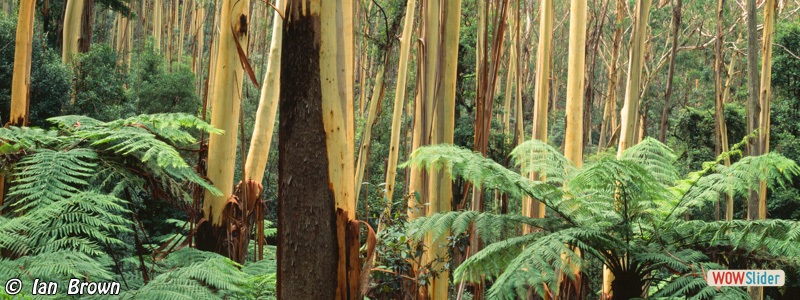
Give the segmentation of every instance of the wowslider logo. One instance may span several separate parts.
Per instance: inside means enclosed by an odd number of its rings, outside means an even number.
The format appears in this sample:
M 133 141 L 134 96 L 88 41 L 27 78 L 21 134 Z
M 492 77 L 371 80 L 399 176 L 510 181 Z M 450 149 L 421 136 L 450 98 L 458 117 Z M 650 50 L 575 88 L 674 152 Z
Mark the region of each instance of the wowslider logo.
M 781 270 L 712 270 L 707 272 L 707 282 L 709 286 L 783 286 L 785 283 L 785 273 Z

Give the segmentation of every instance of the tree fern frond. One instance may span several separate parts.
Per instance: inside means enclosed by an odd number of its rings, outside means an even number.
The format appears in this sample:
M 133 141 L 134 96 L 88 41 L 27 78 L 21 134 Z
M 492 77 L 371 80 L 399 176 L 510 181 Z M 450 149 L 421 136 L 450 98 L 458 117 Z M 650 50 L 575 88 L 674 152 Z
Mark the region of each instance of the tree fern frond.
M 671 185 L 674 181 L 678 180 L 678 174 L 677 169 L 673 166 L 677 158 L 672 149 L 652 137 L 648 137 L 637 144 L 623 151 L 621 159 L 635 162 L 644 168 L 657 181 L 665 185 Z
M 532 181 L 526 177 L 514 172 L 491 160 L 471 151 L 451 145 L 433 145 L 419 148 L 412 153 L 408 161 L 399 166 L 429 169 L 442 169 L 450 171 L 454 178 L 462 178 L 471 182 L 477 186 L 481 186 L 485 188 L 496 189 L 509 193 L 516 198 L 525 194 L 541 201 L 561 197 L 561 193 L 559 189 L 544 183 Z
M 26 210 L 34 206 L 42 204 L 46 205 L 58 201 L 64 200 L 76 193 L 89 184 L 86 180 L 92 173 L 96 165 L 93 161 L 97 159 L 96 153 L 90 149 L 77 148 L 66 151 L 57 151 L 46 149 L 41 149 L 34 153 L 23 157 L 17 164 L 15 170 L 16 184 L 11 187 L 8 196 L 12 198 L 11 205 L 17 207 L 16 211 Z
M 553 183 L 562 184 L 568 180 L 568 176 L 575 171 L 574 163 L 567 158 L 556 149 L 550 145 L 538 140 L 529 140 L 517 146 L 511 153 L 511 156 L 515 165 L 521 168 L 521 174 L 536 173 L 544 174 L 546 182 Z

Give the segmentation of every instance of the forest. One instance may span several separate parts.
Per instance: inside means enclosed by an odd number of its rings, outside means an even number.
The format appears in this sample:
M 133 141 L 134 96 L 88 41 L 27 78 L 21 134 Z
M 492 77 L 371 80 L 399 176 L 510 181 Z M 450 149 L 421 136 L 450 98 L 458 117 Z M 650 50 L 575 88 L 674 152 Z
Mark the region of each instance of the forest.
M 0 299 L 395 299 L 414 300 L 541 299 L 800 299 L 800 0 L 23 0 L 0 0 L 0 233 Z M 734 270 L 743 274 L 780 274 L 777 281 L 722 282 Z

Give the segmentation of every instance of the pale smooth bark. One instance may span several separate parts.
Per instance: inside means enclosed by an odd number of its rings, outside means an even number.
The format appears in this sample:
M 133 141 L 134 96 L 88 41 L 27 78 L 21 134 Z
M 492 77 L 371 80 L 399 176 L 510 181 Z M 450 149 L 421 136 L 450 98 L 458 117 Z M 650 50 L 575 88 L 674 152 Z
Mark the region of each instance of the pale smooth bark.
M 29 105 L 30 75 L 31 63 L 32 45 L 35 10 L 35 1 L 20 1 L 17 23 L 15 43 L 15 52 L 11 90 L 10 116 L 9 125 L 14 126 L 27 126 L 28 119 Z M 5 196 L 5 177 L 0 176 L 0 207 L 2 207 Z
M 549 78 L 551 69 L 552 59 L 553 8 L 553 0 L 542 0 L 540 11 L 540 28 L 539 41 L 537 55 L 537 63 L 535 85 L 533 120 L 533 133 L 532 138 L 547 143 L 547 127 L 549 92 L 550 86 Z M 528 198 L 523 198 L 523 214 L 528 217 L 543 218 L 545 214 L 545 209 L 544 204 L 534 199 Z M 544 181 L 544 177 L 537 174 L 529 174 L 531 179 Z M 530 232 L 531 228 L 525 227 L 524 232 Z
M 583 138 L 584 82 L 586 31 L 586 0 L 572 0 L 570 13 L 569 54 L 566 108 L 565 112 L 566 116 L 566 126 L 564 151 L 565 157 L 571 160 L 577 168 L 581 167 L 583 155 Z
M 161 51 L 162 35 L 163 31 L 162 18 L 163 3 L 157 0 L 153 2 L 153 36 L 155 41 L 154 43 L 156 50 Z
M 727 136 L 724 111 L 724 96 L 722 78 L 724 69 L 723 38 L 723 28 L 724 6 L 725 0 L 719 0 L 716 12 L 716 39 L 714 47 L 715 58 L 715 62 L 714 66 L 715 70 L 714 76 L 715 86 L 715 156 L 719 156 L 723 152 L 727 152 Z M 723 195 L 726 206 L 726 217 L 728 208 L 732 211 L 732 199 L 728 194 Z M 715 221 L 720 221 L 720 209 L 719 200 L 715 204 Z M 728 167 L 730 164 L 730 159 L 726 157 L 725 163 Z M 733 60 L 730 65 L 733 66 Z
M 511 103 L 514 96 L 512 90 L 516 80 L 518 54 L 517 51 L 516 27 L 517 27 L 516 21 L 519 11 L 515 9 L 514 14 L 510 14 L 507 16 L 510 30 L 509 34 L 511 37 L 511 44 L 506 77 L 506 84 L 502 117 L 503 130 L 505 134 L 511 133 L 510 123 Z
M 731 57 L 725 85 L 723 89 L 722 100 L 723 104 L 728 102 L 729 92 L 731 86 L 733 74 L 735 69 L 736 57 L 736 52 L 733 52 L 733 55 Z M 725 199 L 725 221 L 732 221 L 734 217 L 733 216 L 733 211 L 734 205 L 732 197 L 726 196 Z M 721 135 L 722 152 L 728 152 L 729 150 L 727 134 L 727 127 L 725 122 L 722 122 Z M 725 166 L 730 166 L 730 159 L 726 157 L 725 162 Z M 741 35 L 738 40 L 741 41 Z
M 395 186 L 396 171 L 400 142 L 400 137 L 403 108 L 403 103 L 405 102 L 407 87 L 408 62 L 413 28 L 414 12 L 416 4 L 416 0 L 408 0 L 407 3 L 399 56 L 399 62 L 394 104 L 393 108 L 392 125 L 388 158 L 385 183 L 386 193 L 386 197 L 391 203 Z M 378 229 L 380 232 L 380 223 Z
M 258 183 L 262 181 L 267 162 L 273 134 L 280 93 L 280 65 L 282 53 L 283 27 L 283 21 L 279 15 L 275 12 L 273 23 L 273 30 L 266 74 L 262 86 L 259 104 L 256 114 L 254 129 L 245 165 L 245 174 L 246 178 L 251 179 Z M 286 0 L 277 0 L 276 5 L 281 11 L 285 11 L 286 4 Z
M 171 70 L 172 63 L 175 50 L 174 30 L 177 26 L 177 20 L 178 0 L 171 0 L 170 6 L 171 6 L 169 14 L 169 21 L 167 27 L 167 41 L 165 47 L 167 47 L 166 61 L 169 65 Z M 227 24 L 226 22 L 221 24 Z M 227 30 L 224 27 L 223 30 Z M 244 43 L 246 45 L 246 39 Z
M 66 3 L 66 8 L 64 14 L 64 18 L 62 44 L 62 64 L 71 64 L 75 54 L 79 53 L 79 42 L 81 35 L 81 17 L 84 5 L 84 0 L 68 0 Z
M 187 13 L 189 4 L 188 1 L 184 1 L 184 2 L 181 6 L 181 15 L 180 20 L 178 23 L 179 27 L 180 27 L 177 51 L 176 55 L 178 56 L 177 60 L 179 64 L 182 62 L 183 50 L 186 24 L 188 23 L 186 19 L 187 17 Z
M 195 15 L 193 19 L 193 25 L 192 34 L 194 34 L 195 42 L 195 55 L 192 56 L 197 58 L 194 58 L 192 62 L 192 69 L 198 78 L 202 78 L 201 70 L 204 47 L 204 32 L 203 32 L 205 17 L 205 8 L 201 0 L 196 0 Z M 198 79 L 198 83 L 202 81 Z
M 759 120 L 759 129 L 758 141 L 761 155 L 769 153 L 770 127 L 771 83 L 772 55 L 772 45 L 774 28 L 775 10 L 776 3 L 775 0 L 766 0 L 764 8 L 764 25 L 762 43 L 762 66 L 759 98 L 761 109 Z M 767 192 L 766 182 L 762 180 L 759 184 L 759 219 L 765 220 L 767 216 L 766 204 Z
M 35 1 L 20 1 L 19 8 L 16 32 L 15 49 L 11 90 L 10 116 L 9 121 L 10 125 L 15 126 L 26 126 L 28 121 L 31 61 L 33 32 L 35 17 Z
M 386 70 L 386 65 L 389 61 L 388 48 L 381 65 L 378 70 L 376 81 L 373 87 L 372 96 L 367 113 L 367 117 L 360 144 L 356 166 L 355 177 L 356 186 L 355 187 L 355 207 L 357 207 L 363 181 L 364 172 L 368 165 L 369 161 L 369 154 L 373 127 L 377 118 L 381 104 L 384 92 L 384 81 Z
M 432 144 L 452 144 L 454 137 L 455 90 L 456 86 L 458 53 L 459 31 L 461 15 L 461 0 L 447 0 L 441 8 L 443 17 L 441 32 L 442 42 L 440 69 L 437 80 L 441 81 L 441 89 L 434 96 L 436 102 L 432 140 Z M 452 182 L 450 173 L 444 170 L 432 170 L 430 178 L 431 203 L 427 213 L 430 215 L 451 210 L 452 194 Z M 428 291 L 429 298 L 436 300 L 448 300 L 449 269 L 444 269 L 437 277 L 432 279 Z M 437 239 L 432 239 L 429 235 L 426 239 L 429 250 L 428 259 L 443 258 L 448 261 L 447 238 L 449 232 Z
M 212 134 L 209 139 L 208 151 L 207 176 L 215 186 L 221 191 L 222 195 L 218 196 L 206 191 L 204 196 L 203 207 L 204 217 L 211 222 L 212 226 L 221 226 L 223 208 L 228 199 L 233 193 L 233 182 L 236 152 L 238 127 L 244 71 L 236 47 L 236 38 L 240 44 L 246 44 L 247 38 L 247 28 L 242 28 L 240 18 L 248 19 L 249 0 L 224 0 L 221 7 L 221 16 L 220 23 L 221 29 L 218 47 L 218 58 L 215 65 L 216 73 L 214 80 L 215 89 L 212 95 L 212 104 L 211 125 L 226 132 L 218 135 Z
M 611 59 L 609 69 L 608 86 L 600 135 L 598 146 L 598 153 L 602 152 L 603 149 L 607 147 L 616 125 L 616 117 L 617 95 L 619 75 L 617 64 L 620 54 L 620 43 L 622 35 L 622 22 L 624 19 L 624 0 L 617 0 L 616 11 L 616 20 L 612 46 Z
M 629 58 L 628 75 L 626 90 L 625 103 L 621 112 L 621 130 L 617 157 L 621 157 L 623 151 L 632 146 L 633 146 L 636 138 L 635 134 L 639 108 L 640 92 L 640 83 L 644 53 L 644 47 L 651 0 L 637 0 L 634 16 L 635 16 L 635 22 L 631 38 L 631 46 Z
M 625 93 L 625 101 L 621 113 L 621 127 L 617 157 L 620 158 L 625 150 L 633 145 L 635 140 L 636 125 L 639 113 L 640 82 L 644 52 L 644 45 L 651 1 L 649 0 L 637 0 L 634 15 L 634 26 L 631 38 L 629 57 L 628 75 Z M 613 274 L 604 266 L 603 274 L 602 295 L 605 299 L 612 299 L 614 291 L 610 288 L 614 278 Z

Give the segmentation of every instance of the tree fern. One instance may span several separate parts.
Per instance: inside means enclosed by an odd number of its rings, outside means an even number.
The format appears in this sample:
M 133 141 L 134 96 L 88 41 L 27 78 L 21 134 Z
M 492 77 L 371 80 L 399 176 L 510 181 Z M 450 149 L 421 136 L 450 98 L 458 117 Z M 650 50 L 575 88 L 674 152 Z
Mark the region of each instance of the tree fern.
M 484 249 L 466 260 L 454 272 L 454 280 L 475 282 L 485 277 L 493 283 L 488 296 L 496 298 L 524 297 L 530 287 L 541 295 L 558 292 L 554 289 L 562 278 L 573 278 L 575 268 L 584 268 L 586 261 L 574 252 L 579 248 L 587 259 L 592 258 L 604 263 L 617 275 L 632 274 L 644 282 L 665 282 L 657 285 L 656 297 L 690 297 L 694 299 L 735 299 L 743 295 L 740 289 L 709 289 L 702 277 L 701 267 L 718 267 L 703 251 L 713 247 L 722 256 L 754 255 L 763 261 L 797 265 L 800 246 L 800 223 L 780 220 L 756 221 L 724 221 L 720 222 L 686 221 L 679 217 L 689 208 L 703 205 L 723 193 L 740 193 L 764 179 L 771 186 L 779 186 L 800 173 L 795 163 L 777 154 L 742 159 L 727 168 L 719 164 L 726 154 L 737 153 L 739 145 L 713 162 L 704 165 L 704 169 L 690 174 L 688 179 L 678 180 L 673 164 L 676 156 L 667 147 L 653 139 L 648 139 L 641 144 L 626 151 L 620 159 L 605 158 L 576 170 L 551 148 L 532 142 L 515 150 L 512 155 L 522 161 L 517 164 L 565 181 L 565 188 L 531 181 L 524 177 L 470 151 L 442 145 L 423 147 L 414 152 L 404 166 L 424 168 L 447 168 L 456 177 L 509 193 L 514 197 L 527 196 L 541 200 L 558 215 L 539 220 L 517 215 L 496 215 L 472 212 L 447 212 L 417 219 L 408 223 L 414 238 L 421 239 L 427 232 L 435 236 L 464 232 L 472 225 L 488 244 Z M 531 226 L 539 230 L 523 236 L 513 236 L 523 226 Z M 644 276 L 651 273 L 659 276 Z

